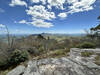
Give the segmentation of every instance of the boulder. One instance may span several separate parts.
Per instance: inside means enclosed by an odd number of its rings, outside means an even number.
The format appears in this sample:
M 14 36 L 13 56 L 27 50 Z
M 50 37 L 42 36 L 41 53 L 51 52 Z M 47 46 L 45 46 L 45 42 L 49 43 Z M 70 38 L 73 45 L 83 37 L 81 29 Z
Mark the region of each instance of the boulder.
M 23 75 L 24 71 L 25 71 L 25 67 L 20 65 L 20 66 L 17 67 L 8 73 L 7 75 Z

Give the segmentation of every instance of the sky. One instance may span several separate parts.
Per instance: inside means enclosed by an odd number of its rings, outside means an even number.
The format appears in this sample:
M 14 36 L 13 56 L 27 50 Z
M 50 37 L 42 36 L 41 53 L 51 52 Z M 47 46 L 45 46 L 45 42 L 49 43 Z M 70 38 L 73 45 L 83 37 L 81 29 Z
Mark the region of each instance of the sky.
M 97 17 L 100 16 L 100 0 L 0 0 L 0 34 L 2 34 L 6 33 L 6 28 L 7 26 L 11 34 L 28 34 L 45 33 L 61 33 L 65 34 L 78 33 L 85 33 L 85 30 L 89 30 L 89 28 L 96 26 L 99 22 L 98 23 Z

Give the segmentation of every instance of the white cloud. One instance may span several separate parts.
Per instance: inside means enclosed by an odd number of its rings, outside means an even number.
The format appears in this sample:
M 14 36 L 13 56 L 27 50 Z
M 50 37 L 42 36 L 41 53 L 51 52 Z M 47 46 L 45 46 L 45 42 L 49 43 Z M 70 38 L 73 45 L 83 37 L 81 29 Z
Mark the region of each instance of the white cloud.
M 4 11 L 1 7 L 0 9 L 0 13 L 4 13 L 5 11 L 5 9 Z
M 32 3 L 39 3 L 41 1 L 39 0 L 31 0 Z
M 14 21 L 14 23 L 24 24 L 28 24 L 30 23 L 25 20 L 21 20 L 19 21 Z
M 22 6 L 26 6 L 27 8 L 27 3 L 25 1 L 19 0 L 12 0 L 10 4 L 8 5 L 12 6 L 12 7 L 17 5 Z
M 5 25 L 1 24 L 0 23 L 0 28 L 5 28 Z
M 47 5 L 47 8 L 51 10 L 53 8 L 49 5 Z
M 50 20 L 54 19 L 55 17 L 56 19 L 55 14 L 54 12 L 50 12 L 46 10 L 44 6 L 40 5 L 36 5 L 32 7 L 28 7 L 30 8 L 27 10 L 26 9 L 27 14 L 32 16 L 33 20 L 34 18 L 37 19 Z
M 93 9 L 93 6 L 92 6 L 95 2 L 97 0 L 88 0 L 90 1 L 86 0 L 79 0 L 81 1 L 75 0 L 70 0 L 72 1 L 68 0 L 69 4 L 71 4 L 71 6 L 69 6 L 70 11 L 67 13 L 72 13 L 79 12 L 88 11 Z
M 53 24 L 49 22 L 44 21 L 44 20 L 39 19 L 35 19 L 30 22 L 26 21 L 27 20 L 22 20 L 18 22 L 15 23 L 25 24 L 32 25 L 36 27 L 38 27 L 49 28 L 53 26 Z
M 63 11 L 64 7 L 63 9 L 63 5 L 65 2 L 65 0 L 48 0 L 48 4 L 49 3 L 51 7 L 54 6 L 57 8 L 62 9 Z
M 71 4 L 78 2 L 80 0 L 67 0 L 68 3 Z
M 26 0 L 28 1 L 32 1 L 30 2 L 34 4 L 31 4 L 29 7 L 25 1 L 21 0 L 12 0 L 10 4 L 8 5 L 13 6 L 17 5 L 24 6 L 28 6 L 28 7 L 26 10 L 27 15 L 30 15 L 31 17 L 31 22 L 27 22 L 26 20 L 22 20 L 17 23 L 26 24 L 30 24 L 37 27 L 46 27 L 48 28 L 53 26 L 53 24 L 51 23 L 53 20 L 54 19 L 58 18 L 56 16 L 60 17 L 61 19 L 65 18 L 70 14 L 80 12 L 88 11 L 94 9 L 93 4 L 94 4 L 96 0 Z M 58 12 L 59 14 L 56 13 L 56 10 L 60 10 L 63 12 L 61 13 Z M 52 21 L 50 22 L 46 22 L 48 21 Z M 35 4 L 36 3 L 38 4 Z
M 38 3 L 42 2 L 42 4 L 46 4 L 46 0 L 31 0 L 32 3 Z
M 61 18 L 66 18 L 67 17 L 67 13 L 65 12 L 61 13 L 60 13 L 57 15 Z
M 46 0 L 39 0 L 43 3 L 41 4 L 46 4 Z
M 32 22 L 29 23 L 33 25 L 33 26 L 40 27 L 49 28 L 53 26 L 53 24 L 49 22 L 45 22 L 44 20 L 38 19 L 39 20 L 35 20 Z
M 40 5 L 34 5 L 32 8 L 32 6 L 28 8 L 30 9 L 26 10 L 27 14 L 30 15 L 31 15 L 32 19 L 31 17 L 32 22 L 27 22 L 27 24 L 30 24 L 36 27 L 40 27 L 49 28 L 53 26 L 54 25 L 50 22 L 44 21 L 47 20 L 52 20 L 56 18 L 55 13 L 53 12 L 48 11 L 45 7 L 46 6 Z M 24 20 L 24 22 L 25 22 L 25 21 Z
M 18 22 L 22 24 L 27 24 L 27 21 L 26 20 L 22 20 Z
M 23 19 L 23 20 L 18 21 L 14 21 L 14 23 L 19 24 L 25 24 L 30 25 L 31 23 L 32 22 L 28 22 L 28 21 Z

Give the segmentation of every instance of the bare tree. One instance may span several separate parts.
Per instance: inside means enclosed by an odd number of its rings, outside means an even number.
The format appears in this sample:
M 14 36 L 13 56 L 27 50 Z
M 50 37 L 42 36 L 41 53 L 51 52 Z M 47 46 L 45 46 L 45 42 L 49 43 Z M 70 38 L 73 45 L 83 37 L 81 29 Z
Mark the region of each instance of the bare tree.
M 7 34 L 7 38 L 8 48 L 12 49 L 15 43 L 14 38 L 15 37 L 11 36 L 9 30 L 7 26 L 5 26 L 5 27 Z
M 7 34 L 7 39 L 8 45 L 10 48 L 10 34 L 7 26 L 5 26 Z

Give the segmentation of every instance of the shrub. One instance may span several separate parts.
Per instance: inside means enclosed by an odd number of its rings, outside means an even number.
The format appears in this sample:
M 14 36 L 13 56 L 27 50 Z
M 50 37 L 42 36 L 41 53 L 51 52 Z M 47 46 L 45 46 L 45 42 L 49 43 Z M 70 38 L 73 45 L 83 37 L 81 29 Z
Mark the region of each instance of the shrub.
M 96 48 L 95 44 L 88 42 L 84 42 L 84 43 L 77 46 L 79 48 Z
M 81 52 L 81 56 L 86 57 L 88 57 L 94 53 L 90 52 Z
M 67 53 L 71 51 L 70 50 L 69 48 L 65 48 L 65 52 Z
M 34 56 L 39 55 L 39 51 L 34 47 L 30 48 L 29 47 L 28 51 L 30 54 Z
M 42 45 L 39 49 L 39 52 L 42 53 L 45 51 L 44 47 Z
M 8 68 L 9 67 L 9 63 L 8 60 L 3 60 L 5 61 L 0 61 L 0 70 L 4 70 Z
M 97 55 L 95 58 L 95 64 L 100 65 L 100 55 Z
M 5 60 L 0 62 L 0 70 L 5 70 L 11 67 L 14 67 L 22 62 L 25 62 L 23 61 L 28 60 L 28 52 L 26 51 L 14 50 L 16 51 L 12 52 L 11 57 L 9 57 L 9 58 Z
M 65 50 L 57 50 L 53 51 L 50 55 L 55 57 L 60 56 L 66 55 L 66 54 Z
M 3 70 L 5 71 L 0 71 L 0 75 L 7 75 L 7 73 L 11 70 Z
M 66 53 L 62 50 L 57 50 L 53 53 L 56 55 L 61 55 Z
M 9 63 L 14 64 L 18 64 L 22 62 L 23 62 L 28 59 L 28 52 L 27 51 L 15 50 L 12 54 L 10 59 L 9 62 Z

